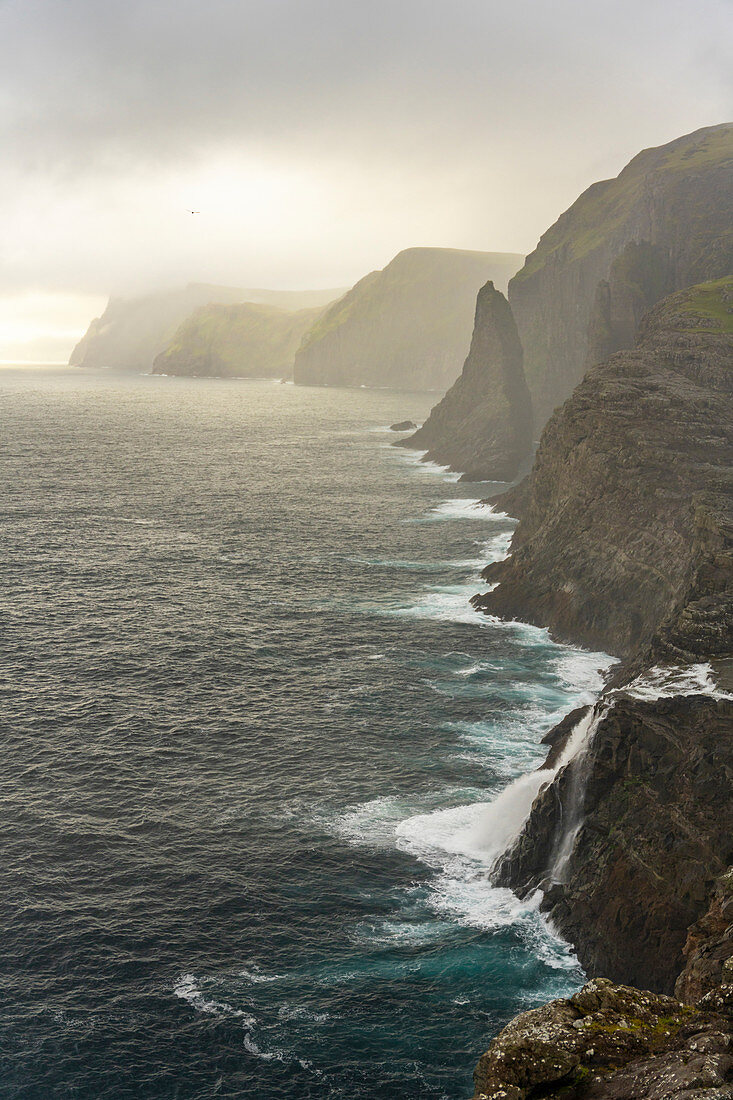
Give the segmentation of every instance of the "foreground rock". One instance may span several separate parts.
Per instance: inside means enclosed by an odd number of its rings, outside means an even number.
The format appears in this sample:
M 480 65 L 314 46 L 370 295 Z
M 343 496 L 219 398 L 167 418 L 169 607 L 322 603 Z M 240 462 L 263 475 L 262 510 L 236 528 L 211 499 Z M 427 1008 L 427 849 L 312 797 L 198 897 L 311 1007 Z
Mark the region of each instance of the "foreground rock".
M 193 283 L 184 287 L 128 298 L 111 298 L 102 317 L 92 321 L 86 334 L 73 350 L 69 362 L 71 366 L 141 372 L 150 371 L 155 357 L 166 349 L 182 322 L 197 308 L 211 304 L 230 304 L 247 301 L 273 306 L 291 311 L 323 306 L 337 297 L 340 291 L 291 292 L 233 288 Z
M 619 353 L 590 372 L 544 429 L 530 479 L 518 500 L 501 501 L 503 509 L 522 509 L 509 560 L 488 567 L 483 576 L 499 587 L 475 601 L 485 611 L 550 627 L 559 636 L 625 657 L 651 647 L 657 659 L 691 661 L 730 653 L 733 624 L 733 277 L 670 296 L 645 319 L 636 349 Z
M 478 293 L 473 334 L 469 353 L 460 376 L 417 433 L 400 444 L 426 451 L 429 459 L 463 473 L 466 480 L 477 481 L 489 480 L 510 481 L 516 477 L 521 464 L 530 453 L 532 438 L 532 415 L 530 398 L 523 372 L 522 352 L 516 328 L 506 299 L 489 281 Z
M 412 248 L 399 253 L 384 269 L 367 275 L 326 312 L 305 338 L 295 362 L 294 377 L 297 383 L 316 385 L 384 387 L 419 391 L 434 390 L 444 391 L 456 380 L 469 347 L 477 291 L 489 278 L 504 286 L 523 260 L 518 255 L 429 248 Z
M 590 982 L 570 1000 L 558 1000 L 518 1016 L 498 1035 L 475 1068 L 475 1100 L 533 1100 L 540 1097 L 579 1100 L 719 1100 L 733 1096 L 733 1031 L 729 1017 L 702 1006 L 695 1007 L 661 996 L 598 979 Z
M 232 305 L 210 305 L 197 310 L 180 326 L 166 350 L 154 359 L 154 373 L 202 377 L 225 377 L 274 378 L 291 377 L 295 353 L 304 335 L 323 312 L 322 308 L 290 312 L 268 305 L 243 303 Z
M 644 150 L 616 178 L 592 185 L 545 234 L 509 286 L 509 298 L 524 350 L 524 363 L 539 432 L 553 410 L 567 398 L 589 364 L 601 361 L 613 352 L 632 345 L 640 318 L 664 295 L 699 282 L 728 275 L 733 268 L 733 124 L 704 128 L 658 148 Z
M 416 430 L 417 426 L 412 420 L 405 420 L 391 425 L 389 430 L 396 432 L 403 432 Z

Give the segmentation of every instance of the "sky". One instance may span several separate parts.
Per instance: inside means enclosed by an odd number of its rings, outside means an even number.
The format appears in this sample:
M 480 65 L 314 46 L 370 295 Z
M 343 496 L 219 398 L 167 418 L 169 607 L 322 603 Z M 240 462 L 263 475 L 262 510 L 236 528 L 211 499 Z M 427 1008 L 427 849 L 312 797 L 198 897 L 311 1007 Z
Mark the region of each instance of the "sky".
M 593 181 L 616 175 L 637 151 L 733 117 L 733 6 L 723 0 L 369 0 L 0 0 L 0 200 L 3 212 L 0 240 L 0 359 L 64 358 L 110 294 L 132 294 L 193 281 L 283 289 L 346 287 L 408 246 L 427 245 L 527 253 L 563 210 Z

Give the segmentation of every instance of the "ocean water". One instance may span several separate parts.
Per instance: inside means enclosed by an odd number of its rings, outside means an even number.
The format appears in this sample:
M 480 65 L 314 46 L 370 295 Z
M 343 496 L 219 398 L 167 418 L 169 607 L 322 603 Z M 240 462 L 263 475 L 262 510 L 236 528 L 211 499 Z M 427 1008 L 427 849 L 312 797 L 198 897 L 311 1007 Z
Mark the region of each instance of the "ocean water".
M 455 477 L 392 446 L 385 425 L 400 417 L 425 418 L 430 395 L 313 389 L 259 382 L 118 377 L 67 369 L 0 370 L 2 433 L 0 700 L 2 728 L 0 906 L 2 995 L 0 1097 L 51 1100 L 461 1098 L 471 1096 L 471 1069 L 492 1036 L 516 1012 L 576 988 L 583 978 L 571 951 L 544 926 L 535 909 L 490 886 L 487 870 L 511 823 L 491 805 L 510 782 L 543 760 L 539 739 L 560 715 L 596 694 L 608 659 L 553 644 L 542 630 L 480 617 L 469 606 L 483 562 L 506 554 L 513 520 L 476 503 L 492 487 L 457 484 Z

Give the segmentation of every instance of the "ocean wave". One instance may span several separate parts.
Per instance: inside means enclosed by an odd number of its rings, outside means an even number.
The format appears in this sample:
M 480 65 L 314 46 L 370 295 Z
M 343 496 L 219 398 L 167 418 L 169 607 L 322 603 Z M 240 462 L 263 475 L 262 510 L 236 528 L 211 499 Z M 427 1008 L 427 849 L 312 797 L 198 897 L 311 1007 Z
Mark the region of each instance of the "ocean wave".
M 720 688 L 717 683 L 712 665 L 708 663 L 699 663 L 686 666 L 679 665 L 659 666 L 649 669 L 621 689 L 622 692 L 640 700 L 649 701 L 681 695 L 704 694 L 720 699 L 733 699 L 733 695 Z
M 452 520 L 459 519 L 503 521 L 511 520 L 508 514 L 497 510 L 494 506 L 486 503 L 479 499 L 453 498 L 437 505 L 423 518 L 422 522 L 433 520 Z
M 173 989 L 174 995 L 190 1004 L 196 1011 L 204 1014 L 222 1017 L 233 1017 L 239 1019 L 245 1029 L 253 1028 L 257 1023 L 256 1018 L 242 1009 L 236 1008 L 227 1002 L 213 999 L 204 992 L 194 974 L 188 973 L 181 976 Z

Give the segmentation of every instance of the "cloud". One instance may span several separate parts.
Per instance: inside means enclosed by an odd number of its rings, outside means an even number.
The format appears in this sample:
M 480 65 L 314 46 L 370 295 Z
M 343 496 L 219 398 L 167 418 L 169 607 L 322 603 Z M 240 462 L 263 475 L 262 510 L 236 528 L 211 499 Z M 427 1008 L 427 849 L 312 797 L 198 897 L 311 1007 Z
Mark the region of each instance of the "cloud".
M 0 196 L 5 214 L 0 259 L 0 290 L 44 289 L 94 293 L 197 279 L 292 286 L 341 284 L 383 264 L 401 247 L 421 243 L 527 252 L 547 225 L 594 179 L 616 173 L 637 150 L 730 115 L 727 3 L 702 0 L 694 8 L 677 0 L 589 1 L 375 0 L 369 5 L 340 0 L 104 0 L 0 0 L 0 135 L 6 155 L 0 171 Z M 197 221 L 184 214 L 187 206 L 203 209 Z

